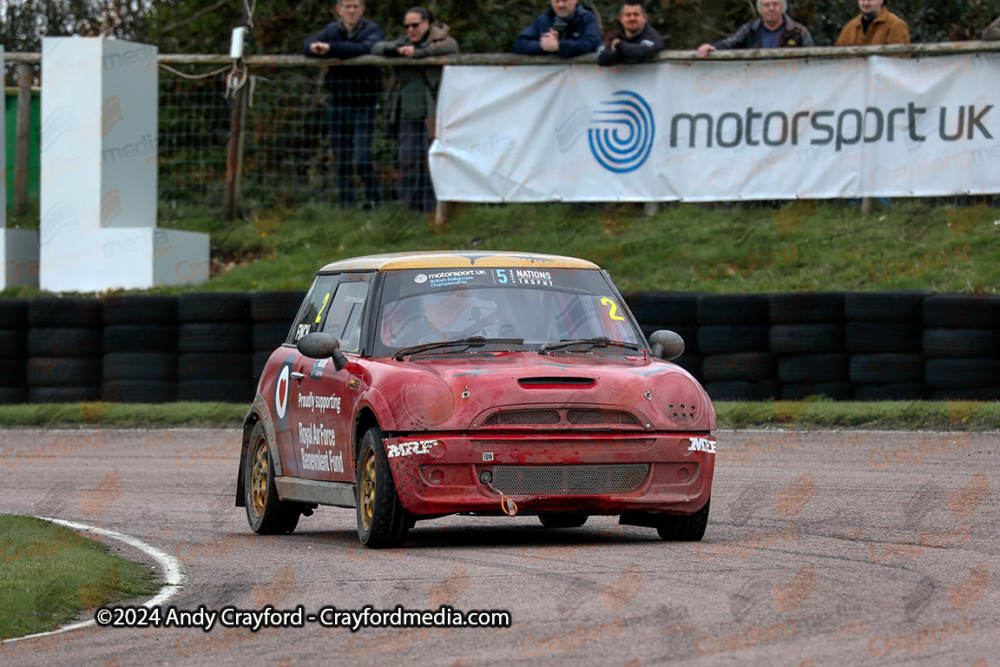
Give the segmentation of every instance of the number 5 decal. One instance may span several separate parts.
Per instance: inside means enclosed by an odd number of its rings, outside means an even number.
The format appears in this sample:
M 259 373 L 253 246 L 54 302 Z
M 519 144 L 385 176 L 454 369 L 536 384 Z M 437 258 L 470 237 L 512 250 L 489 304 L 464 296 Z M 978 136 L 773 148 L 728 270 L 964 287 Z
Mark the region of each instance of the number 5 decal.
M 613 302 L 610 298 L 604 298 L 600 301 L 603 305 L 607 305 L 609 308 L 609 316 L 611 320 L 622 321 L 627 321 L 622 317 L 617 315 L 617 304 Z

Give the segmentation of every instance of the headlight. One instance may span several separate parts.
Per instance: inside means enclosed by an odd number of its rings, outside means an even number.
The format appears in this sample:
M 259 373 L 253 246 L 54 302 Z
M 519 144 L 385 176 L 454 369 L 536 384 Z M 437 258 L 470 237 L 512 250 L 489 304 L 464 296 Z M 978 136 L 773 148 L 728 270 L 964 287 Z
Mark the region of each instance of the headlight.
M 407 415 L 420 424 L 429 426 L 440 424 L 450 418 L 454 412 L 455 406 L 454 397 L 450 388 L 442 379 L 430 374 L 425 375 L 406 384 L 401 393 L 401 400 L 403 409 Z

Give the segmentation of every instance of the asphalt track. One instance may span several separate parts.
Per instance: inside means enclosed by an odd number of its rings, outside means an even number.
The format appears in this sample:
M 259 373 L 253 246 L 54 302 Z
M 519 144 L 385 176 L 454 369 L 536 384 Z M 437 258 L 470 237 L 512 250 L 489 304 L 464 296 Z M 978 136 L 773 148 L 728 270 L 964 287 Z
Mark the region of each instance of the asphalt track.
M 1000 664 L 1000 629 L 997 482 L 1000 478 L 999 434 L 769 431 L 721 432 L 709 530 L 701 543 L 664 543 L 649 528 L 619 527 L 614 519 L 596 517 L 580 529 L 546 530 L 532 517 L 498 518 L 449 517 L 417 525 L 403 550 L 369 551 L 358 545 L 353 511 L 322 507 L 291 536 L 266 538 L 249 533 L 243 509 L 233 505 L 238 439 L 237 431 L 181 430 L 92 430 L 82 431 L 0 431 L 0 512 L 57 517 L 131 534 L 176 557 L 184 567 L 184 584 L 170 602 L 182 610 L 266 607 L 314 612 L 324 607 L 431 610 L 447 604 L 459 610 L 509 610 L 514 625 L 501 629 L 326 628 L 312 622 L 301 628 L 249 630 L 221 627 L 152 629 L 90 628 L 0 645 L 0 664 L 186 665 L 427 664 L 460 666 L 485 664 L 716 665 L 940 665 L 980 667 Z M 111 549 L 144 561 L 144 554 L 105 537 Z M 30 557 L 0 537 L 0 556 Z

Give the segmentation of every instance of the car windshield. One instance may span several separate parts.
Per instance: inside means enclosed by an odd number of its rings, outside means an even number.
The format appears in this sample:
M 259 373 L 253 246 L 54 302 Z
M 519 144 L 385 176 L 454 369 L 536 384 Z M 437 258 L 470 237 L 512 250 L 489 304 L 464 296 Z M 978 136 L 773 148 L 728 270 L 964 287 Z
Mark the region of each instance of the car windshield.
M 547 344 L 576 340 L 604 339 L 627 343 L 632 348 L 571 345 L 560 348 L 566 352 L 589 352 L 595 350 L 611 354 L 634 354 L 645 347 L 645 342 L 603 273 L 597 270 L 526 268 L 396 270 L 386 275 L 376 336 L 375 356 L 389 356 L 404 348 L 432 343 L 484 337 L 485 345 L 476 345 L 472 350 L 538 349 Z M 465 352 L 470 346 L 457 345 L 453 347 L 435 348 L 434 353 Z M 523 343 L 515 343 L 510 339 L 523 339 Z

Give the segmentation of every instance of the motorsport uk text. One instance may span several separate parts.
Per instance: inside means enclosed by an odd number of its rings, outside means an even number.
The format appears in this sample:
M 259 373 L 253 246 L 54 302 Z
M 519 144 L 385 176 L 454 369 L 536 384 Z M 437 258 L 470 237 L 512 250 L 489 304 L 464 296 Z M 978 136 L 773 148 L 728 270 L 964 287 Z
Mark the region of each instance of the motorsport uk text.
M 323 607 L 316 613 L 307 615 L 301 605 L 292 610 L 277 610 L 271 605 L 262 609 L 244 610 L 229 606 L 216 611 L 200 606 L 195 610 L 180 610 L 173 606 L 165 608 L 157 606 L 149 607 L 123 606 L 100 607 L 95 613 L 95 622 L 102 627 L 156 627 L 200 628 L 207 633 L 217 624 L 230 628 L 247 628 L 254 632 L 264 628 L 300 628 L 313 623 L 329 628 L 348 628 L 354 633 L 361 628 L 406 627 L 476 627 L 507 628 L 511 626 L 511 615 L 509 611 L 496 610 L 460 612 L 448 606 L 442 606 L 436 611 L 410 611 L 399 605 L 392 610 L 375 610 L 370 604 L 359 610 L 340 610 L 332 606 Z
M 714 143 L 721 148 L 734 148 L 743 143 L 749 146 L 764 144 L 768 146 L 796 145 L 808 138 L 810 145 L 823 146 L 834 143 L 836 151 L 857 143 L 893 142 L 899 139 L 911 142 L 925 142 L 928 134 L 920 131 L 922 117 L 929 110 L 909 101 L 906 107 L 897 107 L 887 111 L 871 106 L 863 110 L 850 108 L 836 112 L 832 110 L 800 110 L 790 115 L 782 111 L 773 111 L 766 114 L 749 106 L 744 113 L 727 112 L 717 116 L 709 113 L 678 113 L 671 118 L 671 147 L 677 147 L 680 139 L 687 136 L 689 148 L 698 147 L 698 139 L 703 133 L 705 146 L 712 148 Z M 943 141 L 974 140 L 977 130 L 987 139 L 993 139 L 993 135 L 983 123 L 983 119 L 992 110 L 993 104 L 978 108 L 974 104 L 951 109 L 942 106 L 938 111 L 937 133 Z M 902 137 L 897 136 L 897 116 L 906 121 L 906 131 Z

